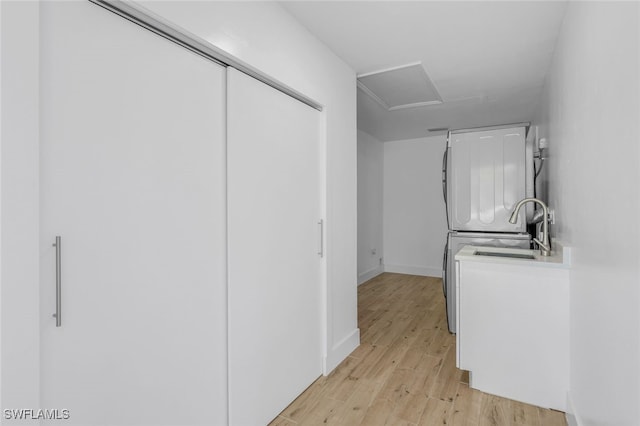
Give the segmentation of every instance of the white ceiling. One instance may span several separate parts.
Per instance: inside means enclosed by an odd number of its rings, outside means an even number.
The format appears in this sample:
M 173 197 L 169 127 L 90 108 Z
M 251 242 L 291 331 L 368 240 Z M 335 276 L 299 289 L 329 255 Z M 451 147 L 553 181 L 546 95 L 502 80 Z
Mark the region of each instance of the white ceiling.
M 530 121 L 549 68 L 566 5 L 566 1 L 473 1 L 469 2 L 447 1 L 288 1 L 280 3 L 312 33 L 354 69 L 358 75 L 420 61 L 444 100 L 443 104 L 388 111 L 364 92 L 358 89 L 358 128 L 383 141 L 417 138 L 441 133 L 427 131 L 432 128 L 446 128 L 455 129 Z

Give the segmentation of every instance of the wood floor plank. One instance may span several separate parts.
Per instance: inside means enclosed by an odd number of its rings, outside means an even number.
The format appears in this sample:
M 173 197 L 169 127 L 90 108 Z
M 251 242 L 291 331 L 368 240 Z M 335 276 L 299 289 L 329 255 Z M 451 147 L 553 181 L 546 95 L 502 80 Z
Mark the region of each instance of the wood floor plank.
M 428 328 L 430 329 L 422 329 L 415 340 L 411 343 L 410 348 L 413 349 L 418 350 L 426 354 L 431 344 L 435 337 L 434 329 Z
M 321 397 L 316 403 L 308 412 L 306 416 L 298 422 L 299 425 L 312 426 L 327 424 L 340 425 L 336 419 L 336 416 L 343 404 L 342 402 L 328 397 Z
M 448 347 L 449 348 L 444 356 L 443 364 L 439 372 L 430 396 L 450 402 L 454 400 L 458 386 L 462 373 L 463 372 L 455 367 L 455 346 Z
M 403 346 L 393 346 L 391 347 L 387 347 L 383 355 L 365 372 L 364 377 L 378 381 L 383 382 L 388 378 L 394 369 L 395 369 L 406 353 L 409 347 Z
M 371 405 L 368 409 L 360 425 L 365 426 L 383 426 L 387 424 L 387 420 L 390 416 L 394 409 L 395 405 L 394 403 L 386 399 L 376 399 Z
M 428 396 L 432 395 L 432 390 L 438 378 L 441 368 L 442 370 L 443 359 L 441 358 L 431 356 L 424 354 L 423 361 L 419 369 L 413 369 L 413 381 L 411 382 L 409 390 L 412 392 L 418 392 L 428 397 Z
M 511 424 L 516 425 L 524 425 L 543 426 L 545 425 L 540 425 L 539 412 L 538 414 L 539 409 L 535 406 L 516 401 L 511 401 Z
M 411 423 L 397 417 L 392 413 L 392 414 L 387 420 L 386 425 L 389 426 L 416 426 L 416 424 L 415 423 Z
M 425 410 L 419 423 L 420 426 L 439 426 L 448 425 L 452 413 L 453 403 L 445 401 L 439 399 L 429 398 L 427 402 Z
M 543 426 L 567 426 L 566 420 L 565 413 L 559 411 L 547 409 L 539 408 L 538 413 L 539 413 L 540 423 Z
M 371 350 L 368 354 L 347 371 L 347 374 L 343 374 L 328 386 L 326 392 L 331 398 L 343 401 L 347 400 L 358 384 L 368 379 L 378 379 L 373 375 L 367 376 L 369 370 L 375 366 L 385 355 L 389 349 L 388 347 L 378 346 L 372 345 Z
M 358 318 L 361 335 L 361 345 L 351 354 L 328 376 L 319 378 L 272 422 L 271 426 L 309 425 L 370 426 L 384 425 L 397 426 L 440 425 L 467 426 L 566 426 L 564 413 L 537 407 L 483 393 L 469 387 L 469 374 L 455 367 L 455 336 L 448 333 L 442 285 L 440 278 L 384 273 L 358 287 Z
M 386 330 L 378 337 L 374 343 L 379 345 L 388 346 L 393 342 L 403 335 L 405 331 L 410 327 L 413 318 L 409 318 L 397 319 L 393 321 L 390 327 Z
M 271 422 L 270 425 L 275 426 L 293 426 L 298 424 L 294 422 L 281 416 L 279 416 Z
M 426 408 L 429 398 L 419 392 L 408 392 L 404 397 L 397 402 L 394 411 L 392 415 L 397 419 L 411 423 L 417 424 Z
M 371 381 L 373 382 L 362 382 L 357 385 L 349 397 L 344 403 L 336 416 L 336 420 L 337 424 L 346 425 L 356 425 L 360 424 L 366 415 L 366 413 L 377 391 L 378 383 Z
M 454 401 L 451 423 L 454 426 L 477 426 L 480 416 L 484 394 L 482 392 L 472 389 L 466 384 L 461 382 L 456 393 L 456 397 Z
M 375 349 L 373 344 L 365 342 L 361 342 L 361 343 L 349 356 L 353 358 L 360 359 L 364 358 L 366 355 Z
M 415 370 L 422 367 L 424 363 L 424 358 L 429 356 L 422 351 L 415 349 L 409 348 L 400 362 L 397 368 L 404 369 Z
M 362 341 L 371 343 L 375 344 L 377 340 L 386 334 L 392 328 L 394 321 L 394 312 L 392 311 L 386 310 L 380 317 L 376 318 L 375 322 L 366 330 L 362 333 L 361 337 Z
M 409 388 L 414 379 L 413 371 L 405 369 L 396 369 L 391 373 L 389 378 L 384 383 L 380 391 L 377 396 L 377 399 L 386 399 L 394 404 L 410 392 Z
M 328 378 L 322 377 L 317 380 L 281 413 L 280 416 L 294 422 L 298 421 L 304 418 L 311 407 L 324 395 L 323 391 Z
M 509 401 L 486 393 L 483 398 L 482 406 L 478 426 L 511 426 L 510 405 Z
M 413 319 L 408 327 L 404 331 L 401 336 L 408 341 L 407 342 L 411 343 L 417 338 L 419 334 L 422 330 L 422 328 L 425 323 L 425 318 L 429 313 L 425 310 L 420 309 L 414 313 Z
M 442 329 L 438 329 L 435 333 L 434 337 L 427 348 L 427 354 L 435 356 L 443 356 L 447 351 L 452 344 L 454 344 L 455 340 L 451 338 L 450 332 Z

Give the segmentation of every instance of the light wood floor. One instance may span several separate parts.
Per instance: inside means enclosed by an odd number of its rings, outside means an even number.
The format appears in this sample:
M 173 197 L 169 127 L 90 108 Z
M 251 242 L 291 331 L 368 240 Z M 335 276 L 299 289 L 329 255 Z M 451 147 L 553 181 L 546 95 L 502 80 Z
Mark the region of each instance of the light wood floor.
M 411 425 L 520 426 L 565 426 L 564 413 L 545 409 L 494 396 L 468 388 L 468 374 L 455 367 L 455 336 L 448 333 L 440 278 L 385 273 L 360 286 L 358 290 L 359 325 L 361 334 L 361 345 L 327 377 L 321 377 L 276 418 L 271 425 Z

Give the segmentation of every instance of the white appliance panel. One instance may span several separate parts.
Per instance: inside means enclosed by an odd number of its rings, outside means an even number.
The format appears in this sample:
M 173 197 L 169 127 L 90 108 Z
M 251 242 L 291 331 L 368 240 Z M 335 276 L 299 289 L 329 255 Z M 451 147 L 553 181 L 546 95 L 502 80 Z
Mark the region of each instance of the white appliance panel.
M 509 232 L 514 233 L 525 232 L 526 226 L 524 209 L 517 224 L 510 224 L 508 220 L 516 203 L 526 197 L 526 182 L 525 127 L 510 128 L 450 134 L 446 169 L 447 189 L 447 210 L 450 230 L 494 232 Z

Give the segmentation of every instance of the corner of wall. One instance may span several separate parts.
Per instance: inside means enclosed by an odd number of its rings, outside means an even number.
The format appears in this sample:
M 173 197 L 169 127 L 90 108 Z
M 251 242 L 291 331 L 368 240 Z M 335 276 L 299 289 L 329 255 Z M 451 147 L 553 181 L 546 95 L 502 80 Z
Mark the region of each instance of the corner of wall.
M 584 426 L 584 423 L 580 419 L 579 415 L 576 413 L 571 396 L 571 392 L 567 392 L 567 401 L 566 403 L 567 411 L 565 414 L 566 421 L 568 426 Z
M 381 274 L 385 271 L 384 270 L 383 266 L 379 266 L 359 274 L 358 277 L 358 285 L 360 285 L 371 279 L 372 279 Z

